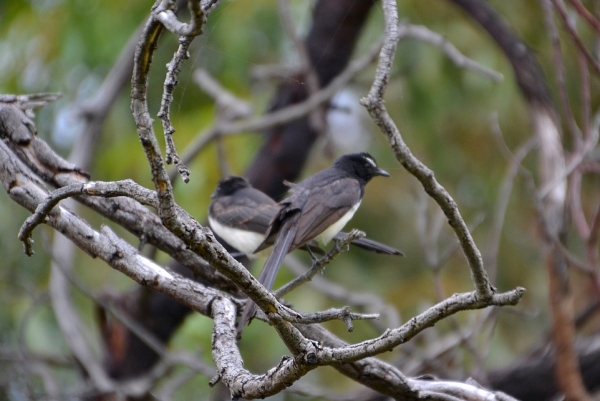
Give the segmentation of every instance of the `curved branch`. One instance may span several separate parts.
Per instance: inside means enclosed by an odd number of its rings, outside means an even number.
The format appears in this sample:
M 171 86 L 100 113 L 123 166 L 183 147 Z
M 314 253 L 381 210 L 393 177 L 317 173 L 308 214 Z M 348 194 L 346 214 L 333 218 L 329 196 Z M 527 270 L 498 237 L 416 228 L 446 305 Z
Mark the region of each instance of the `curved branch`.
M 385 25 L 385 41 L 380 53 L 376 76 L 368 95 L 361 99 L 361 104 L 366 107 L 373 120 L 386 136 L 391 147 L 397 159 L 403 167 L 419 180 L 425 190 L 438 204 L 448 219 L 450 225 L 454 231 L 468 261 L 475 287 L 479 295 L 485 298 L 491 298 L 494 292 L 483 264 L 482 256 L 473 239 L 466 224 L 463 219 L 454 200 L 441 184 L 435 179 L 434 173 L 414 156 L 404 141 L 397 127 L 387 111 L 384 102 L 383 97 L 389 81 L 394 57 L 396 52 L 398 37 L 398 16 L 395 1 L 388 0 L 383 2 Z
M 109 200 L 96 197 L 83 196 L 75 199 L 108 219 L 124 227 L 145 242 L 149 243 L 169 254 L 176 260 L 194 271 L 197 275 L 219 287 L 231 291 L 237 291 L 230 281 L 215 271 L 213 267 L 186 246 L 184 242 L 166 228 L 158 217 L 135 200 L 124 197 L 113 198 Z M 41 180 L 52 186 L 61 187 L 77 185 L 88 181 L 88 175 L 76 166 L 64 160 L 58 155 L 39 137 L 34 134 L 36 129 L 34 124 L 24 114 L 19 108 L 10 106 L 0 105 L 0 137 L 4 139 L 7 145 L 18 158 L 23 163 L 35 174 L 30 178 L 43 186 Z

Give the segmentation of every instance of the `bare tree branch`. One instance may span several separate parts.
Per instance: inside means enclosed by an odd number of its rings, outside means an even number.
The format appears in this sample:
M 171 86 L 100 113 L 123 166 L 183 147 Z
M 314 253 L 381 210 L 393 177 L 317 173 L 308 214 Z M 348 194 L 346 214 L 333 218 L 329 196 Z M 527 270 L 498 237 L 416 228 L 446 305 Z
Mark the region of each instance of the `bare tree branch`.
M 172 159 L 180 168 L 184 182 L 188 175 L 177 154 L 172 136 L 175 130 L 170 121 L 169 112 L 181 65 L 187 57 L 188 45 L 201 31 L 207 11 L 213 8 L 217 2 L 190 0 L 191 21 L 180 23 L 174 13 L 174 1 L 158 0 L 143 30 L 135 53 L 131 108 L 152 175 L 154 192 L 131 181 L 107 182 L 88 181 L 88 174 L 57 156 L 45 142 L 34 136 L 35 127 L 32 121 L 20 117 L 13 106 L 0 107 L 0 178 L 11 199 L 34 213 L 23 225 L 19 235 L 31 254 L 31 234 L 37 225 L 45 222 L 92 256 L 97 257 L 142 285 L 156 290 L 214 320 L 212 352 L 217 369 L 210 385 L 223 381 L 234 397 L 259 398 L 278 393 L 317 367 L 329 365 L 371 388 L 398 399 L 419 399 L 454 400 L 467 397 L 477 400 L 508 399 L 480 388 L 474 383 L 443 382 L 426 378 L 408 379 L 396 368 L 371 358 L 405 343 L 443 319 L 464 310 L 517 304 L 525 291 L 519 287 L 506 293 L 496 293 L 485 272 L 481 256 L 453 199 L 435 179 L 432 172 L 412 155 L 383 104 L 383 97 L 390 74 L 397 41 L 406 38 L 417 38 L 439 46 L 455 64 L 494 79 L 502 77 L 470 61 L 440 36 L 421 27 L 399 24 L 394 2 L 385 0 L 386 37 L 378 43 L 337 77 L 329 80 L 318 74 L 319 83 L 330 82 L 324 89 L 315 91 L 301 104 L 258 118 L 218 117 L 218 121 L 199 142 L 203 144 L 223 134 L 274 126 L 302 117 L 327 103 L 333 94 L 380 54 L 377 76 L 369 94 L 363 101 L 374 120 L 385 133 L 396 156 L 402 165 L 420 180 L 427 193 L 436 200 L 448 219 L 468 260 L 476 291 L 452 295 L 401 325 L 386 331 L 378 337 L 351 345 L 327 342 L 329 333 L 305 324 L 341 318 L 351 330 L 353 319 L 376 317 L 372 315 L 351 313 L 348 307 L 302 315 L 283 305 L 217 243 L 211 231 L 201 225 L 176 203 L 166 166 Z M 231 282 L 257 303 L 292 354 L 263 375 L 254 375 L 244 369 L 236 338 L 235 320 L 240 301 L 210 285 L 235 292 Z M 207 285 L 193 282 L 146 258 L 107 227 L 95 230 L 60 202 L 72 197 L 109 217 L 146 241 L 155 244 L 179 260 L 190 261 L 208 281 Z M 180 45 L 167 69 L 160 114 L 167 140 L 166 161 L 156 138 L 147 102 L 148 75 L 153 54 L 164 28 L 180 36 Z M 102 372 L 92 385 L 105 393 L 141 395 L 146 393 L 174 362 L 175 356 L 165 355 L 165 359 L 140 379 L 121 384 L 102 382 L 106 375 Z M 341 251 L 335 247 L 309 274 L 314 274 Z M 93 374 L 97 361 L 84 355 L 81 359 L 88 373 Z M 2 129 L 9 118 L 21 127 L 17 130 Z M 225 92 L 218 84 L 211 87 L 218 97 Z M 152 215 L 143 205 L 155 207 L 159 217 Z M 50 389 L 53 380 L 40 371 Z M 45 183 L 59 187 L 56 191 L 48 192 Z M 282 290 L 287 292 L 298 284 L 293 283 Z M 290 24 L 292 39 L 299 40 Z
M 481 255 L 461 215 L 455 202 L 446 190 L 435 180 L 433 172 L 419 161 L 412 153 L 403 140 L 398 129 L 386 110 L 383 98 L 390 77 L 392 63 L 396 50 L 398 38 L 398 17 L 395 3 L 388 1 L 384 1 L 383 6 L 385 18 L 385 41 L 381 51 L 375 79 L 368 95 L 361 99 L 361 104 L 366 107 L 374 121 L 386 136 L 398 161 L 421 182 L 425 190 L 439 205 L 447 217 L 451 226 L 454 230 L 468 261 L 474 283 L 478 293 L 483 299 L 488 299 L 494 294 L 484 267 Z

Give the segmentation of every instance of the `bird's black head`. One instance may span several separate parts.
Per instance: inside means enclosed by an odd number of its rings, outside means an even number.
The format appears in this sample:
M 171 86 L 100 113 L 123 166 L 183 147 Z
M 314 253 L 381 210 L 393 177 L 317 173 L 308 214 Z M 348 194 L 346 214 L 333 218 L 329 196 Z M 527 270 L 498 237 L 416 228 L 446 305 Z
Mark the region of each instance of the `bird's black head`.
M 238 190 L 250 187 L 249 183 L 244 177 L 238 176 L 231 176 L 223 178 L 219 181 L 216 188 L 214 193 L 211 196 L 213 199 L 220 196 L 229 196 L 233 194 Z
M 391 175 L 384 170 L 379 168 L 374 158 L 369 154 L 365 152 L 348 154 L 339 157 L 334 163 L 334 166 L 350 173 L 367 182 L 375 176 L 383 176 L 388 177 Z

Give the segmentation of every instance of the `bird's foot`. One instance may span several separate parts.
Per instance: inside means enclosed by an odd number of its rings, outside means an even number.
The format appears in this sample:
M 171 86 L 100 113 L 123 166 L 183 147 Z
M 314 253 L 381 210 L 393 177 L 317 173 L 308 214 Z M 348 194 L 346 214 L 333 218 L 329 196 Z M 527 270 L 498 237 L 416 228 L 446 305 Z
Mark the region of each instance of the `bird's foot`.
M 314 253 L 310 245 L 306 244 L 306 248 L 311 258 L 312 266 L 314 266 L 319 260 L 319 259 Z
M 349 250 L 349 245 L 348 243 L 344 243 L 346 239 L 342 238 L 343 239 L 334 238 L 335 243 L 335 247 L 336 251 L 340 253 L 345 252 Z

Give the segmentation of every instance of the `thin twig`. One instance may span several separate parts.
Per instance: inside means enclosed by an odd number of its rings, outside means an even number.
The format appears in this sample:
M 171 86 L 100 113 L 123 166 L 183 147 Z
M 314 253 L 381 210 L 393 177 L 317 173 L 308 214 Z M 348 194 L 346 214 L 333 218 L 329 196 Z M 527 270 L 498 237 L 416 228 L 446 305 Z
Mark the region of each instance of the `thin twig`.
M 600 64 L 587 49 L 583 43 L 576 29 L 573 25 L 567 14 L 566 8 L 562 0 L 552 0 L 553 4 L 560 15 L 564 25 L 571 36 L 571 37 L 576 45 L 580 50 L 585 57 L 589 64 L 594 70 L 596 74 L 600 75 Z
M 517 174 L 523 169 L 522 162 L 534 147 L 536 142 L 534 138 L 530 138 L 517 148 L 514 154 L 510 151 L 503 138 L 504 138 L 498 119 L 496 112 L 493 117 L 492 128 L 498 147 L 509 163 L 509 165 L 501 184 L 498 198 L 493 218 L 493 225 L 491 237 L 489 241 L 487 260 L 488 271 L 492 282 L 495 282 L 497 271 L 498 256 L 500 247 L 501 237 L 505 221 L 506 213 L 512 192 L 512 188 Z
M 65 187 L 56 190 L 49 195 L 44 202 L 39 204 L 35 212 L 23 224 L 17 237 L 24 243 L 25 253 L 29 256 L 33 255 L 32 245 L 33 241 L 31 237 L 33 231 L 38 225 L 43 223 L 50 214 L 53 208 L 62 200 L 71 197 L 81 195 L 89 195 L 105 197 L 128 196 L 140 201 L 140 203 L 157 207 L 157 202 L 155 193 L 136 184 L 133 180 L 128 179 L 123 181 L 113 182 L 91 182 L 79 184 L 75 184 Z
M 600 34 L 600 21 L 590 12 L 585 7 L 580 0 L 569 0 L 571 4 L 575 9 L 581 17 L 583 17 L 586 22 L 591 26 Z
M 431 44 L 439 48 L 457 67 L 465 69 L 489 79 L 495 82 L 499 82 L 503 80 L 503 74 L 481 65 L 465 56 L 444 36 L 434 32 L 424 26 L 413 25 L 402 22 L 399 27 L 397 32 L 398 40 L 402 40 L 406 38 L 414 39 Z
M 310 280 L 318 273 L 323 271 L 327 265 L 341 253 L 348 249 L 348 245 L 354 240 L 364 237 L 366 233 L 354 229 L 343 238 L 335 243 L 337 244 L 325 255 L 313 264 L 310 270 L 274 292 L 274 295 L 279 298 L 283 296 L 296 288 Z
M 582 134 L 575 120 L 567 92 L 566 83 L 566 74 L 563 59 L 558 31 L 554 19 L 551 0 L 545 0 L 541 1 L 544 12 L 544 19 L 551 38 L 553 51 L 554 66 L 556 70 L 556 75 L 558 89 L 563 110 L 569 129 L 573 138 L 575 148 L 581 147 L 582 143 Z

